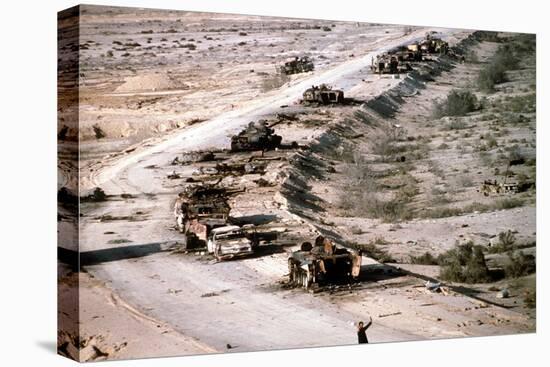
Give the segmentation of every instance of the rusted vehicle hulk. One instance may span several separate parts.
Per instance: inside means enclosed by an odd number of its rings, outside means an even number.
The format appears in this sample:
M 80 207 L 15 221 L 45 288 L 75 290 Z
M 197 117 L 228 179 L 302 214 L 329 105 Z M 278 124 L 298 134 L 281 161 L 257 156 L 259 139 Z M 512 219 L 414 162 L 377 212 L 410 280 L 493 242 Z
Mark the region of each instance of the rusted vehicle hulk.
M 303 102 L 307 104 L 314 104 L 314 103 L 326 105 L 331 104 L 340 104 L 344 102 L 344 92 L 341 90 L 332 89 L 332 87 L 324 84 L 319 85 L 321 86 L 313 86 L 307 89 L 303 94 Z
M 307 56 L 297 57 L 290 59 L 286 60 L 284 64 L 279 67 L 279 71 L 280 73 L 288 75 L 300 73 L 312 71 L 314 70 L 314 65 L 312 60 Z
M 253 237 L 249 238 L 245 232 L 241 227 L 234 225 L 229 226 L 225 226 L 212 229 L 208 237 L 207 249 L 209 253 L 214 254 L 217 260 L 221 261 L 235 258 L 250 255 L 254 252 L 254 249 L 257 244 Z
M 393 49 L 388 52 L 388 55 L 395 56 L 400 64 L 402 63 L 419 62 L 423 60 L 422 52 L 418 44 L 414 43 L 415 44 L 410 44 L 406 46 L 400 46 Z
M 189 188 L 178 195 L 174 208 L 174 213 L 179 231 L 186 235 L 187 247 L 202 247 L 206 246 L 207 236 L 210 230 L 214 228 L 226 225 L 230 210 L 228 202 L 228 196 L 239 191 L 213 185 L 200 185 Z
M 259 121 L 257 122 L 250 122 L 248 126 L 238 134 L 231 138 L 231 150 L 235 152 L 240 151 L 269 150 L 274 149 L 280 146 L 282 140 L 281 136 L 274 134 L 274 129 L 270 128 L 265 121 Z
M 303 242 L 300 250 L 294 252 L 290 255 L 288 260 L 289 274 L 289 283 L 293 285 L 300 286 L 308 290 L 314 287 L 318 287 L 330 284 L 349 283 L 355 278 L 359 276 L 361 264 L 361 254 L 349 250 L 344 248 L 338 248 L 329 240 L 320 236 L 316 239 L 314 247 L 310 242 Z
M 376 73 L 381 74 L 396 74 L 403 73 L 413 70 L 409 62 L 400 62 L 399 58 L 404 56 L 398 53 L 386 53 L 376 57 L 371 63 L 371 70 Z
M 426 39 L 420 43 L 420 48 L 423 53 L 428 54 L 448 54 L 449 46 L 448 42 L 442 40 L 442 39 L 434 37 L 430 34 L 426 34 Z
M 535 187 L 535 183 L 532 181 L 519 182 L 515 181 L 499 183 L 495 180 L 485 180 L 482 185 L 479 191 L 485 196 L 488 196 L 494 194 L 514 194 L 524 192 L 534 187 Z

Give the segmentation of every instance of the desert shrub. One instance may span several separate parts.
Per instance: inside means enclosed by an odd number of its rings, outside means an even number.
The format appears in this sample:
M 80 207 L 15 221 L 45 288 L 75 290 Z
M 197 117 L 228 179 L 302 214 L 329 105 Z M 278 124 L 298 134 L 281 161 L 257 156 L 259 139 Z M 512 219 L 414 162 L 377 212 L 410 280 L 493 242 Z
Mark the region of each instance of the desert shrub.
M 531 274 L 536 271 L 536 261 L 535 256 L 529 254 L 525 254 L 521 251 L 514 253 L 509 253 L 509 263 L 505 266 L 504 270 L 506 277 L 515 278 Z
M 508 248 L 515 244 L 516 240 L 514 233 L 510 230 L 506 231 L 504 231 L 499 233 L 498 238 L 499 236 L 499 242 L 503 247 Z
M 438 257 L 438 263 L 442 265 L 440 272 L 441 279 L 454 282 L 467 283 L 483 283 L 490 280 L 489 271 L 486 264 L 482 246 L 474 245 L 471 241 L 461 245 L 446 252 Z
M 189 50 L 195 50 L 197 46 L 195 44 L 191 43 L 185 43 L 187 44 L 183 44 L 178 47 L 183 48 L 187 48 Z
M 96 139 L 101 139 L 105 137 L 106 137 L 106 135 L 104 131 L 97 125 L 94 125 L 92 126 Z
M 494 91 L 494 85 L 507 81 L 506 76 L 506 71 L 517 68 L 519 60 L 514 54 L 509 44 L 505 45 L 500 45 L 491 61 L 485 67 L 480 70 L 477 81 L 478 87 L 481 91 L 490 92 Z
M 495 203 L 495 209 L 503 210 L 510 209 L 523 206 L 525 203 L 523 199 L 519 198 L 506 198 L 500 200 Z
M 536 307 L 536 290 L 532 290 L 534 291 L 527 291 L 525 292 L 523 300 L 526 307 L 531 309 Z
M 425 252 L 425 253 L 419 256 L 410 256 L 410 260 L 411 264 L 426 265 L 438 265 L 439 263 L 437 258 L 433 256 L 430 252 Z
M 463 116 L 468 113 L 476 110 L 478 103 L 477 97 L 471 92 L 467 90 L 452 90 L 442 102 L 434 101 L 433 112 L 434 116 L 438 118 L 445 116 Z
M 107 200 L 107 196 L 103 189 L 96 187 L 92 192 L 92 193 L 86 196 L 82 196 L 80 199 L 81 202 L 100 202 L 105 201 Z
M 350 210 L 353 215 L 364 216 L 371 218 L 377 218 L 382 219 L 386 222 L 392 222 L 400 220 L 412 219 L 412 213 L 407 209 L 405 201 L 396 198 L 388 200 L 383 200 L 376 197 L 375 195 L 361 191 L 355 193 L 345 192 L 341 198 L 341 207 Z

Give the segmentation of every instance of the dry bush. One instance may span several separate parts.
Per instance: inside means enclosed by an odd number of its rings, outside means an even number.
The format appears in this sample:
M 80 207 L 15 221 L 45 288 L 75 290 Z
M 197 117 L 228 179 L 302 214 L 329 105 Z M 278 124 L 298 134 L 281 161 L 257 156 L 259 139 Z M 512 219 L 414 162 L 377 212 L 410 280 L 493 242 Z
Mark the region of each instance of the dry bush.
M 446 252 L 438 257 L 438 263 L 443 266 L 440 271 L 440 275 L 441 279 L 448 281 L 464 283 L 484 283 L 491 280 L 488 268 L 485 261 L 482 247 L 471 242 L 460 245 Z
M 439 263 L 437 258 L 433 256 L 430 252 L 425 252 L 425 253 L 419 256 L 410 256 L 410 262 L 411 264 L 424 265 L 438 265 Z
M 509 253 L 509 263 L 505 266 L 504 270 L 506 277 L 511 278 L 516 278 L 531 274 L 536 272 L 536 261 L 535 256 L 529 254 L 525 254 L 521 251 L 515 253 Z
M 452 90 L 442 102 L 435 101 L 433 105 L 433 113 L 436 118 L 440 118 L 444 116 L 463 116 L 470 112 L 475 111 L 478 107 L 478 101 L 476 96 L 468 90 Z

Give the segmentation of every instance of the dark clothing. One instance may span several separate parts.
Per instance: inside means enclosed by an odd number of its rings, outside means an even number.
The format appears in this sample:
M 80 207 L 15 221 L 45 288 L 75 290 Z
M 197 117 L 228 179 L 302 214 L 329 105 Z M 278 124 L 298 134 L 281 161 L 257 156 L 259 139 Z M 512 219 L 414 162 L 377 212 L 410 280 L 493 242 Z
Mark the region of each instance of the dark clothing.
M 360 328 L 359 327 L 357 332 L 358 338 L 358 342 L 359 344 L 363 344 L 368 343 L 368 340 L 366 334 L 366 330 L 371 326 L 372 322 L 371 320 L 368 324 Z

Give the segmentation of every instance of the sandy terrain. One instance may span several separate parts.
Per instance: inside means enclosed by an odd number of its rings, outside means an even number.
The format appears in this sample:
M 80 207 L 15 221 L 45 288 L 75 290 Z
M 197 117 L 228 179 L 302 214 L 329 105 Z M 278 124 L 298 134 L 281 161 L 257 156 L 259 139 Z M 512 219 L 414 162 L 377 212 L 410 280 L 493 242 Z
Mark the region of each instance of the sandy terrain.
M 82 58 L 80 127 L 81 151 L 80 184 L 81 196 L 100 186 L 108 196 L 107 201 L 81 204 L 79 224 L 81 263 L 87 274 L 80 274 L 80 337 L 92 337 L 107 359 L 355 344 L 357 338 L 352 322 L 372 316 L 374 322 L 368 334 L 372 343 L 382 342 L 534 332 L 535 318 L 512 305 L 503 305 L 494 296 L 454 284 L 442 293 L 429 293 L 424 286 L 426 277 L 437 277 L 437 268 L 402 263 L 388 267 L 364 256 L 361 281 L 350 289 L 335 289 L 314 294 L 285 287 L 288 254 L 303 240 L 311 240 L 320 232 L 342 245 L 384 238 L 382 248 L 399 260 L 428 251 L 438 254 L 455 245 L 455 240 L 488 240 L 503 230 L 513 228 L 519 241 L 535 239 L 534 193 L 525 193 L 525 206 L 500 211 L 474 212 L 448 218 L 420 218 L 392 223 L 364 217 L 343 215 L 338 203 L 342 193 L 346 163 L 329 155 L 338 153 L 339 146 L 331 146 L 331 139 L 349 127 L 355 132 L 356 150 L 367 154 L 379 131 L 357 121 L 356 116 L 381 94 L 404 85 L 406 79 L 373 75 L 368 68 L 374 55 L 400 44 L 422 38 L 429 29 L 408 30 L 401 26 L 358 25 L 351 23 L 275 19 L 190 13 L 185 16 L 151 12 L 130 13 L 116 8 L 107 17 L 91 9 L 81 17 L 84 28 Z M 247 188 L 231 200 L 231 216 L 259 224 L 262 231 L 277 232 L 277 241 L 263 245 L 255 256 L 237 261 L 215 262 L 209 255 L 181 251 L 182 235 L 174 230 L 173 201 L 189 177 L 204 178 L 197 173 L 208 164 L 175 166 L 170 163 L 184 152 L 229 147 L 229 137 L 249 122 L 262 118 L 269 119 L 287 144 L 295 140 L 302 148 L 267 153 L 269 173 L 224 177 L 223 184 Z M 420 124 L 409 116 L 428 120 L 430 101 L 448 92 L 452 80 L 467 80 L 480 65 L 457 63 L 404 102 L 392 117 L 376 116 L 379 121 L 399 121 L 410 135 L 428 134 L 434 126 Z M 315 72 L 296 75 L 276 89 L 261 88 L 280 60 L 301 50 L 318 59 Z M 306 87 L 326 82 L 344 90 L 357 104 L 330 108 L 305 107 L 297 103 Z M 486 176 L 474 176 L 469 191 L 455 193 L 455 205 L 467 205 L 471 201 L 491 202 L 495 198 L 473 197 L 476 187 Z M 411 175 L 420 178 L 431 162 L 443 156 L 431 149 L 427 156 L 415 162 Z M 424 178 L 410 210 L 424 207 L 433 182 Z M 471 32 L 437 29 L 453 45 Z M 478 51 L 480 60 L 491 56 L 495 46 L 482 42 Z M 482 162 L 473 167 L 466 157 L 456 169 L 468 166 L 472 172 L 483 169 Z M 297 121 L 277 121 L 276 113 L 296 114 Z M 446 136 L 443 132 L 430 141 L 430 146 L 440 146 Z M 265 188 L 255 182 L 261 177 L 271 183 Z M 333 153 L 328 154 L 308 149 L 320 146 Z M 171 180 L 166 177 L 176 171 L 182 179 Z M 517 137 L 533 134 L 518 128 Z M 180 45 L 193 39 L 196 48 Z M 450 171 L 449 161 L 438 163 Z

